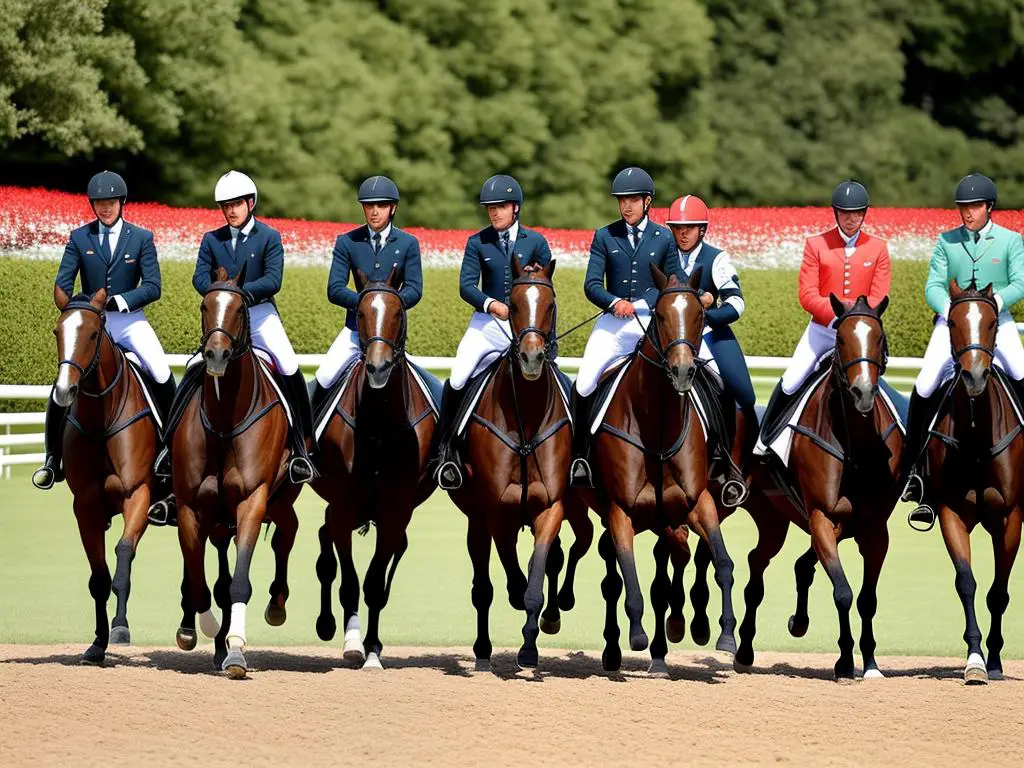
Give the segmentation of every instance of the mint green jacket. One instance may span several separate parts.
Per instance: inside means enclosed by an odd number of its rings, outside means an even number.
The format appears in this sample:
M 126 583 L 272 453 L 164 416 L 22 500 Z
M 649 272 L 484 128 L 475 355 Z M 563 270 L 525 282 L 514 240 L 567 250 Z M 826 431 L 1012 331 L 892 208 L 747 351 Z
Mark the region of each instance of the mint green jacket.
M 943 316 L 947 314 L 949 298 L 949 281 L 955 278 L 961 288 L 966 288 L 975 278 L 977 288 L 981 289 L 991 283 L 1001 309 L 1009 310 L 1013 305 L 1024 298 L 1024 241 L 1020 234 L 993 223 L 990 229 L 975 244 L 972 234 L 963 226 L 941 233 L 934 248 L 925 289 L 926 301 L 933 311 Z

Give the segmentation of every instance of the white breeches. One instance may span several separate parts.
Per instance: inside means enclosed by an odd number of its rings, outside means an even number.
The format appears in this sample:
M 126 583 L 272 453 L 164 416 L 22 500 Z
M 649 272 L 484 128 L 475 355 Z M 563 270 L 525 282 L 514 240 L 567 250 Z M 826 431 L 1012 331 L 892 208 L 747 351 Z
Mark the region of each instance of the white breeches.
M 449 379 L 449 384 L 456 390 L 461 390 L 470 378 L 483 370 L 510 346 L 511 331 L 508 321 L 499 320 L 486 313 L 474 312 L 470 320 L 467 330 L 459 344 Z
M 116 344 L 126 350 L 135 354 L 144 370 L 158 383 L 165 383 L 172 374 L 161 344 L 142 310 L 136 310 L 128 313 L 112 312 L 106 313 L 106 326 Z
M 318 382 L 322 388 L 328 389 L 335 384 L 341 373 L 353 359 L 357 357 L 360 349 L 358 333 L 344 326 L 329 348 L 321 365 L 317 370 L 315 375 Z
M 836 334 L 835 330 L 812 321 L 808 325 L 795 350 L 788 366 L 781 379 L 783 391 L 788 395 L 795 393 L 815 369 L 819 360 L 834 349 L 836 341 Z
M 636 317 L 619 318 L 610 313 L 603 314 L 596 322 L 588 340 L 575 382 L 577 391 L 580 396 L 587 397 L 595 391 L 602 375 L 616 360 L 633 352 L 639 340 L 643 337 L 645 329 L 650 320 L 650 313 L 644 300 L 634 302 Z
M 267 351 L 271 356 L 279 373 L 284 376 L 292 376 L 298 369 L 298 361 L 276 309 L 272 303 L 267 302 L 254 306 L 249 309 L 252 340 L 253 345 Z
M 936 322 L 922 361 L 922 367 L 915 383 L 915 389 L 920 396 L 927 397 L 931 396 L 943 381 L 953 374 L 954 370 L 949 330 L 946 319 L 940 317 Z M 994 362 L 1011 378 L 1016 380 L 1024 378 L 1024 348 L 1013 317 L 1005 311 L 1000 314 L 996 338 Z

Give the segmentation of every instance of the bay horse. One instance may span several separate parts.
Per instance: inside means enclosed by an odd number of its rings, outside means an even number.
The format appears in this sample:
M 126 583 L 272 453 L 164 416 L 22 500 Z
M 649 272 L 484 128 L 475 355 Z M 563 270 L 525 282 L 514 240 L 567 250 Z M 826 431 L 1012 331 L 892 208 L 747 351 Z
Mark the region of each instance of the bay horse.
M 428 498 L 437 487 L 430 466 L 437 418 L 434 408 L 416 381 L 412 366 L 406 355 L 407 315 L 398 290 L 402 283 L 402 273 L 394 268 L 385 281 L 371 282 L 359 269 L 353 274 L 359 298 L 356 312 L 361 351 L 343 394 L 333 408 L 319 444 L 321 474 L 312 487 L 328 504 L 319 534 L 320 554 L 315 568 L 321 584 L 321 610 L 315 626 L 320 639 L 332 640 L 337 628 L 332 610 L 330 590 L 339 560 L 341 569 L 339 592 L 345 629 L 343 655 L 349 662 L 363 663 L 364 668 L 381 668 L 380 614 L 388 602 L 395 571 L 408 546 L 407 529 L 414 510 Z M 364 533 L 372 523 L 376 528 L 375 549 L 365 576 L 364 597 L 368 615 L 365 643 L 361 641 L 358 617 L 359 581 L 352 555 L 352 532 L 362 526 Z
M 265 619 L 273 626 L 285 622 L 287 593 L 287 560 L 299 525 L 293 506 L 301 487 L 287 482 L 288 420 L 284 400 L 252 345 L 247 308 L 240 286 L 244 280 L 245 266 L 233 279 L 220 267 L 201 304 L 202 325 L 201 360 L 206 369 L 203 384 L 190 401 L 173 436 L 172 483 L 178 506 L 178 537 L 184 561 L 183 620 L 177 635 L 178 646 L 187 649 L 195 646 L 194 626 L 187 619 L 198 612 L 200 628 L 206 636 L 216 638 L 215 665 L 233 679 L 245 678 L 248 668 L 244 653 L 246 642 L 246 608 L 251 596 L 250 565 L 261 524 L 273 522 L 278 526 L 272 541 L 277 566 Z M 212 538 L 219 551 L 221 576 L 214 596 L 224 615 L 219 623 L 214 616 L 205 571 L 205 543 Z M 235 568 L 227 580 L 227 546 L 232 527 L 236 544 Z
M 571 456 L 571 418 L 557 380 L 556 294 L 552 281 L 556 259 L 541 267 L 532 262 L 523 267 L 516 258 L 511 259 L 510 322 L 512 337 L 509 350 L 499 359 L 472 412 L 464 434 L 465 479 L 461 487 L 448 493 L 467 519 L 467 545 L 473 568 L 471 599 L 477 614 L 477 635 L 473 647 L 477 671 L 489 671 L 492 646 L 489 634 L 489 609 L 494 596 L 489 570 L 492 540 L 505 572 L 509 602 L 517 610 L 524 610 L 523 642 L 516 659 L 521 669 L 536 668 L 539 658 L 536 641 L 542 626 L 550 634 L 559 631 L 559 610 L 573 607 L 572 578 L 577 562 L 589 545 L 592 528 L 586 508 L 580 503 L 571 506 L 578 540 L 572 546 L 566 584 L 542 616 L 545 574 L 555 583 L 562 564 L 560 544 L 555 544 L 564 517 Z M 516 547 L 519 530 L 529 526 L 535 541 L 526 576 L 520 568 Z
M 966 684 L 981 684 L 1002 678 L 1002 617 L 1009 603 L 1008 582 L 1021 539 L 1021 469 L 1024 464 L 1024 436 L 1013 402 L 992 369 L 999 312 L 991 284 L 979 291 L 974 285 L 962 290 L 954 279 L 950 284 L 949 332 L 956 377 L 929 437 L 924 497 L 937 503 L 941 531 L 955 570 L 955 588 L 963 606 L 966 627 L 963 637 L 969 649 L 964 676 Z M 987 660 L 982 656 L 981 633 L 975 610 L 976 583 L 971 566 L 970 532 L 979 524 L 991 535 L 994 554 L 994 579 L 986 600 L 991 615 Z
M 650 265 L 659 296 L 634 358 L 628 362 L 620 381 L 600 424 L 592 449 L 600 479 L 594 491 L 580 491 L 606 527 L 599 541 L 599 552 L 605 562 L 606 574 L 601 586 L 606 608 L 602 663 L 605 671 L 617 671 L 622 664 L 616 613 L 618 599 L 625 581 L 625 610 L 629 623 L 629 646 L 636 651 L 648 648 L 648 637 L 642 626 L 643 600 L 633 555 L 633 538 L 647 529 L 659 536 L 655 548 L 656 574 L 650 590 L 656 619 L 650 674 L 666 676 L 667 639 L 681 640 L 683 629 L 681 610 L 682 571 L 689 558 L 688 536 L 690 528 L 710 545 L 716 580 L 722 590 L 722 634 L 717 649 L 730 653 L 735 652 L 735 620 L 732 607 L 733 564 L 720 531 L 718 511 L 709 487 L 709 461 L 706 436 L 692 390 L 700 362 L 697 356 L 704 326 L 704 308 L 698 293 L 702 269 L 696 268 L 686 284 Z M 667 574 L 667 562 L 672 559 L 677 577 L 670 583 Z M 666 633 L 665 611 L 673 608 Z
M 837 552 L 840 540 L 854 538 L 864 561 L 863 584 L 856 604 L 862 621 L 860 644 L 865 679 L 883 677 L 876 660 L 873 621 L 877 606 L 877 584 L 889 544 L 887 523 L 902 490 L 898 482 L 904 435 L 878 393 L 886 362 L 886 340 L 881 318 L 889 302 L 887 296 L 873 308 L 862 295 L 850 308 L 833 295 L 829 298 L 836 317 L 836 344 L 829 369 L 813 387 L 793 432 L 787 467 L 760 464 L 755 471 L 754 489 L 746 506 L 758 528 L 758 541 L 748 557 L 750 576 L 745 592 L 746 611 L 740 629 L 741 644 L 735 659 L 737 669 L 744 672 L 753 664 L 756 612 L 764 594 L 763 573 L 774 556 L 782 549 L 791 521 L 811 535 L 811 548 L 796 563 L 798 606 L 788 625 L 792 636 L 803 636 L 808 629 L 807 596 L 816 560 L 820 562 L 831 581 L 839 620 L 839 658 L 833 667 L 836 679 L 853 679 L 855 674 L 850 614 L 854 596 Z
M 116 346 L 105 325 L 106 290 L 72 299 L 59 287 L 54 287 L 54 301 L 60 313 L 55 329 L 59 362 L 52 396 L 59 406 L 70 408 L 63 436 L 66 478 L 73 498 L 73 508 L 90 569 L 89 590 L 95 604 L 95 639 L 80 660 L 85 664 L 102 665 L 108 645 L 130 645 L 130 631 L 127 615 L 132 563 L 139 543 L 147 527 L 147 512 L 155 482 L 152 469 L 159 439 L 158 428 L 137 378 L 132 374 L 124 351 Z M 105 534 L 114 515 L 123 515 L 123 531 L 115 547 L 116 565 L 113 580 L 106 561 Z M 115 614 L 109 627 L 106 604 L 112 589 L 117 599 Z

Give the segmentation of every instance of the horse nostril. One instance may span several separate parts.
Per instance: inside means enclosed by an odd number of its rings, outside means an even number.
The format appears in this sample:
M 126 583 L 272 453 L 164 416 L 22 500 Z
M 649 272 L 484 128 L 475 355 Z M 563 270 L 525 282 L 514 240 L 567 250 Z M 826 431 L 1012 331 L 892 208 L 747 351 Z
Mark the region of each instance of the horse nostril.
M 373 374 L 377 372 L 377 366 L 371 362 L 367 362 L 365 367 L 368 373 Z
M 214 356 L 214 351 L 207 349 L 204 354 L 206 358 L 212 360 Z
M 538 361 L 543 361 L 545 358 L 545 353 L 543 350 L 539 351 L 537 357 L 538 357 Z
M 529 362 L 529 358 L 527 354 L 523 352 L 520 353 L 520 358 L 522 362 L 523 363 L 527 363 Z

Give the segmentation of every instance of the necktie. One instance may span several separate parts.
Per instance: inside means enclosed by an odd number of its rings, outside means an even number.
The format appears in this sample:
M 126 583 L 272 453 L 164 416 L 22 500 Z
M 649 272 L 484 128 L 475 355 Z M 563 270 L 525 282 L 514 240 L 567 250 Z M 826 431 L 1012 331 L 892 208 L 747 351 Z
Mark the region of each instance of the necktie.
M 975 243 L 979 242 L 980 238 L 980 232 L 974 232 L 973 235 L 973 239 Z
M 374 232 L 372 239 L 373 243 L 372 245 L 375 256 L 379 253 L 380 247 L 380 240 L 381 236 L 379 232 Z
M 641 235 L 640 230 L 638 226 L 633 226 L 631 229 L 631 234 L 633 245 L 634 251 L 638 247 Z
M 103 228 L 100 235 L 100 249 L 102 254 L 109 263 L 112 259 L 112 252 L 110 247 L 109 238 L 110 236 L 109 229 Z
M 508 230 L 501 232 L 501 237 L 502 247 L 506 255 L 508 255 L 510 248 L 510 236 Z

